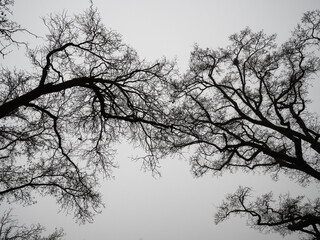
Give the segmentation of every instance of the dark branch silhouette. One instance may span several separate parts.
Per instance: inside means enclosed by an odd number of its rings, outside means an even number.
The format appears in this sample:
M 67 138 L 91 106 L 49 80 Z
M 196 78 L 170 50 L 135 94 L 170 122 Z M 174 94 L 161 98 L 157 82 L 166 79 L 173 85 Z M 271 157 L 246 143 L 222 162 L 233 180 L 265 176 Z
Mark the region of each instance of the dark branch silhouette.
M 320 201 L 319 197 L 312 202 L 306 201 L 304 196 L 300 196 L 293 198 L 288 194 L 279 196 L 278 207 L 275 203 L 276 201 L 273 197 L 272 193 L 265 194 L 259 197 L 253 202 L 251 201 L 251 189 L 247 187 L 241 187 L 233 194 L 229 194 L 224 202 L 219 206 L 218 211 L 215 216 L 215 222 L 219 223 L 227 219 L 232 215 L 238 215 L 242 216 L 246 214 L 250 217 L 248 223 L 251 227 L 261 230 L 270 230 L 269 228 L 280 233 L 283 236 L 293 231 L 308 234 L 309 239 L 320 239 L 320 234 L 319 230 L 320 222 L 320 218 L 319 213 L 320 207 L 319 203 Z
M 154 140 L 152 136 L 154 130 L 170 128 L 165 122 L 166 83 L 174 73 L 174 63 L 163 59 L 152 64 L 140 59 L 135 51 L 122 42 L 120 35 L 104 26 L 96 10 L 91 6 L 87 11 L 72 17 L 65 13 L 52 15 L 43 20 L 48 29 L 47 39 L 43 46 L 27 52 L 33 66 L 33 72 L 1 68 L 0 89 L 0 200 L 18 201 L 28 204 L 33 202 L 33 192 L 55 197 L 62 208 L 68 212 L 73 211 L 76 218 L 82 221 L 90 221 L 92 217 L 103 205 L 101 196 L 97 189 L 99 177 L 110 177 L 111 171 L 117 164 L 113 162 L 114 149 L 111 145 L 123 139 L 140 144 L 148 153 L 144 160 L 155 173 L 160 152 L 153 151 Z
M 122 42 L 120 35 L 104 26 L 96 10 L 92 6 L 82 14 L 70 16 L 65 13 L 51 15 L 43 20 L 48 30 L 44 44 L 35 49 L 28 49 L 27 54 L 33 66 L 32 70 L 13 70 L 1 66 L 0 83 L 0 199 L 32 204 L 34 193 L 53 196 L 65 211 L 72 211 L 79 221 L 90 221 L 103 205 L 101 196 L 97 189 L 100 177 L 110 177 L 112 169 L 117 165 L 113 162 L 114 150 L 112 145 L 123 139 L 140 144 L 148 153 L 142 159 L 145 167 L 157 173 L 158 159 L 170 153 L 179 153 L 186 148 L 191 147 L 196 150 L 190 160 L 194 174 L 199 177 L 208 172 L 217 173 L 239 169 L 268 173 L 275 179 L 283 173 L 304 184 L 320 181 L 320 129 L 318 116 L 308 111 L 308 91 L 310 80 L 319 73 L 320 11 L 307 12 L 289 40 L 279 47 L 275 43 L 276 35 L 269 36 L 261 32 L 254 33 L 248 28 L 230 36 L 231 45 L 215 50 L 195 47 L 191 55 L 189 71 L 180 79 L 176 79 L 175 63 L 162 59 L 152 63 L 140 59 L 135 51 Z M 216 223 L 221 222 L 233 214 L 249 215 L 249 225 L 261 230 L 272 230 L 284 235 L 295 231 L 304 234 L 310 239 L 319 239 L 319 199 L 312 200 L 302 197 L 280 196 L 277 205 L 271 193 L 262 196 L 250 202 L 250 188 L 240 188 L 237 192 L 228 196 L 216 213 Z M 21 44 L 14 40 L 13 35 L 16 31 L 26 31 L 17 24 L 9 21 L 4 13 L 0 20 L 1 55 L 5 57 L 11 44 Z M 9 8 L 13 1 L 1 1 L 1 11 L 10 13 Z
M 56 229 L 53 233 L 46 237 L 41 236 L 45 230 L 45 228 L 39 224 L 37 225 L 32 225 L 28 227 L 24 225 L 19 225 L 17 221 L 13 217 L 11 213 L 11 210 L 9 210 L 4 213 L 0 219 L 0 239 L 3 240 L 31 240 L 29 239 L 38 240 L 62 240 L 65 235 L 62 229 L 58 230 Z
M 22 42 L 16 39 L 15 35 L 22 32 L 27 33 L 32 36 L 37 37 L 36 35 L 30 32 L 26 29 L 21 27 L 19 24 L 14 21 L 10 19 L 10 15 L 12 15 L 12 11 L 10 9 L 13 4 L 14 4 L 14 0 L 1 0 L 0 5 L 0 54 L 3 58 L 4 57 L 12 51 L 11 47 L 12 45 L 17 46 L 22 46 L 20 45 L 28 46 L 27 42 Z
M 190 160 L 193 172 L 197 177 L 209 172 L 216 173 L 241 169 L 248 171 L 257 171 L 267 173 L 276 179 L 281 172 L 302 183 L 314 182 L 318 183 L 320 179 L 320 128 L 318 117 L 308 111 L 308 90 L 310 82 L 319 73 L 320 11 L 314 11 L 305 13 L 301 24 L 297 27 L 288 41 L 279 47 L 275 44 L 276 35 L 269 36 L 261 32 L 254 33 L 248 28 L 236 34 L 230 36 L 231 45 L 216 50 L 208 49 L 202 49 L 196 45 L 191 55 L 189 71 L 184 75 L 183 80 L 171 83 L 173 104 L 171 108 L 172 134 L 162 138 L 163 142 L 161 146 L 172 152 L 178 152 L 187 147 L 191 147 L 196 150 Z M 319 239 L 318 230 L 319 212 L 311 211 L 307 216 L 302 214 L 300 219 L 295 220 L 289 224 L 271 219 L 265 223 L 270 227 L 283 224 L 287 229 L 307 232 Z M 246 212 L 251 216 L 258 219 L 258 225 L 261 213 L 238 204 L 233 207 L 226 215 L 233 213 Z M 319 208 L 319 200 L 314 203 Z M 311 225 L 315 230 L 310 230 Z

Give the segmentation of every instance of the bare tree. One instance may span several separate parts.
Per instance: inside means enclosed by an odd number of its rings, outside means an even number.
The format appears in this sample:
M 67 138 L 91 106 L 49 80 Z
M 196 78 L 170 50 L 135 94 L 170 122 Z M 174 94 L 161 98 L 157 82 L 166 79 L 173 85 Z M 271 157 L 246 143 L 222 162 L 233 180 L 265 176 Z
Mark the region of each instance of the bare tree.
M 65 13 L 52 15 L 43 20 L 48 29 L 44 45 L 32 50 L 27 51 L 34 69 L 11 70 L 2 66 L 0 77 L 0 199 L 28 204 L 33 203 L 34 193 L 53 196 L 64 211 L 72 211 L 79 221 L 90 221 L 95 213 L 103 206 L 101 196 L 97 189 L 100 177 L 110 177 L 111 171 L 116 165 L 113 161 L 114 149 L 112 145 L 123 139 L 137 143 L 147 150 L 151 150 L 154 143 L 152 136 L 153 129 L 165 129 L 169 127 L 161 121 L 167 116 L 164 111 L 166 98 L 164 89 L 167 81 L 174 72 L 174 63 L 162 59 L 152 64 L 140 59 L 135 51 L 122 42 L 120 35 L 104 26 L 96 10 L 92 6 L 82 14 L 70 16 Z M 146 167 L 156 171 L 158 152 L 150 152 L 145 158 Z
M 272 230 L 277 232 L 284 236 L 294 231 L 298 231 L 307 234 L 309 239 L 319 239 L 320 205 L 320 199 L 318 198 L 313 201 L 307 200 L 305 196 L 292 197 L 288 194 L 280 195 L 278 201 L 274 198 L 272 192 L 263 195 L 259 197 L 254 201 L 251 201 L 251 189 L 247 187 L 241 187 L 234 193 L 228 195 L 222 205 L 218 207 L 218 211 L 215 216 L 215 222 L 218 223 L 228 219 L 232 214 L 242 216 L 246 214 L 250 216 L 248 222 L 250 226 L 261 231 L 263 230 L 268 231 Z
M 23 225 L 19 225 L 17 221 L 13 217 L 11 213 L 11 210 L 7 211 L 6 211 L 0 219 L 0 239 L 3 240 L 31 240 L 29 239 L 36 240 L 59 240 L 63 238 L 65 234 L 64 233 L 62 229 L 58 230 L 56 229 L 53 233 L 46 237 L 41 236 L 45 229 L 44 227 L 38 224 L 39 225 L 32 225 L 29 227 Z
M 175 123 L 172 129 L 172 134 L 163 139 L 162 147 L 167 146 L 168 151 L 176 152 L 186 147 L 193 147 L 195 152 L 191 159 L 192 169 L 197 177 L 209 172 L 216 173 L 241 169 L 248 171 L 262 171 L 270 174 L 275 180 L 281 172 L 304 184 L 311 182 L 319 183 L 320 177 L 320 127 L 317 116 L 308 111 L 308 89 L 311 79 L 319 74 L 320 11 L 307 12 L 289 40 L 278 48 L 275 35 L 268 36 L 262 32 L 253 33 L 249 28 L 230 36 L 231 45 L 216 50 L 199 48 L 197 45 L 191 55 L 190 66 L 182 81 L 172 83 L 172 92 L 171 121 Z M 233 213 L 247 213 L 252 219 L 252 225 L 263 228 L 267 226 L 276 231 L 287 228 L 280 232 L 301 231 L 310 235 L 310 239 L 320 239 L 319 230 L 320 225 L 319 198 L 310 205 L 302 205 L 301 199 L 285 197 L 276 209 L 270 207 L 270 195 L 260 198 L 254 203 L 247 204 L 248 189 L 241 188 L 237 193 L 228 197 L 217 213 L 217 222 L 220 222 Z M 288 212 L 286 207 L 295 207 Z

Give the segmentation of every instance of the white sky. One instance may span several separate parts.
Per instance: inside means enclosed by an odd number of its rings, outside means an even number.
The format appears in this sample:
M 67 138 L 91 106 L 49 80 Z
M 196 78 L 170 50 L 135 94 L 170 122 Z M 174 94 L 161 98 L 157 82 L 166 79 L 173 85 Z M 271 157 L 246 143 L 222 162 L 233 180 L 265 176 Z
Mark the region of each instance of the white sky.
M 273 190 L 277 193 L 295 192 L 296 194 L 319 195 L 319 187 L 302 188 L 284 177 L 274 184 L 268 177 L 258 175 L 226 174 L 219 178 L 208 176 L 198 179 L 193 179 L 186 161 L 177 159 L 165 159 L 162 163 L 162 178 L 154 179 L 151 175 L 140 170 L 140 164 L 129 161 L 128 156 L 135 155 L 140 151 L 123 144 L 119 150 L 118 160 L 121 168 L 114 172 L 115 180 L 104 182 L 101 187 L 106 205 L 103 213 L 97 216 L 93 224 L 77 225 L 71 217 L 59 212 L 53 198 L 40 198 L 37 204 L 31 207 L 15 206 L 14 213 L 23 223 L 41 223 L 51 230 L 55 227 L 63 227 L 67 234 L 67 239 L 124 240 L 177 240 L 248 239 L 273 240 L 284 239 L 278 235 L 264 235 L 247 227 L 245 219 L 233 218 L 217 226 L 213 224 L 215 206 L 219 205 L 226 194 L 233 191 L 240 185 L 255 187 L 256 193 L 265 193 Z M 136 49 L 141 57 L 152 60 L 165 56 L 170 59 L 177 58 L 182 70 L 186 69 L 190 52 L 195 42 L 202 47 L 216 48 L 227 44 L 228 36 L 248 26 L 256 31 L 264 29 L 267 34 L 278 33 L 279 43 L 285 41 L 291 31 L 301 19 L 302 14 L 306 11 L 320 8 L 320 0 L 224 0 L 122 0 L 94 0 L 106 25 L 122 34 L 124 42 Z M 44 27 L 40 18 L 52 12 L 58 12 L 66 9 L 70 14 L 80 12 L 89 6 L 89 0 L 16 0 L 14 8 L 14 16 L 22 25 L 38 35 L 45 35 Z M 299 239 L 290 235 L 287 239 Z M 14 62 L 19 66 L 19 60 Z

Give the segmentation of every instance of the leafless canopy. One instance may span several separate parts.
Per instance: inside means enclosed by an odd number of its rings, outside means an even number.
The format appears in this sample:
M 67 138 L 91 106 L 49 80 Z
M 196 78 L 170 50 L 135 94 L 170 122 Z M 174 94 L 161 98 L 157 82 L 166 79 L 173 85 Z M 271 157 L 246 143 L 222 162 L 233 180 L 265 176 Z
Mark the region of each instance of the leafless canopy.
M 231 45 L 215 50 L 196 47 L 191 55 L 190 68 L 180 81 L 175 79 L 174 63 L 164 59 L 151 63 L 139 59 L 135 51 L 123 43 L 119 34 L 105 27 L 95 9 L 91 7 L 82 14 L 70 16 L 65 13 L 49 16 L 43 20 L 49 31 L 43 46 L 28 51 L 28 56 L 33 65 L 33 71 L 7 69 L 1 65 L 0 84 L 0 200 L 17 201 L 32 204 L 34 192 L 54 196 L 63 209 L 74 212 L 76 218 L 83 221 L 90 220 L 103 204 L 97 188 L 99 176 L 109 177 L 114 166 L 112 144 L 124 139 L 138 143 L 150 153 L 144 159 L 145 166 L 156 172 L 157 159 L 165 154 L 178 152 L 187 147 L 193 147 L 195 153 L 190 160 L 194 174 L 200 176 L 208 172 L 214 173 L 242 169 L 249 171 L 264 171 L 276 179 L 279 173 L 284 173 L 306 185 L 311 181 L 317 183 L 320 179 L 320 127 L 317 116 L 308 111 L 310 81 L 319 71 L 320 11 L 307 12 L 286 43 L 278 47 L 275 42 L 276 35 L 268 36 L 261 31 L 256 33 L 247 28 L 239 33 L 230 36 Z M 215 222 L 221 222 L 233 214 L 247 214 L 251 217 L 249 223 L 260 230 L 268 228 L 284 234 L 297 230 L 312 239 L 320 239 L 319 228 L 320 220 L 319 209 L 320 199 L 311 200 L 287 195 L 280 196 L 280 201 L 275 205 L 271 192 L 250 203 L 250 188 L 240 188 L 236 193 L 229 195 L 218 210 Z M 1 54 L 5 56 L 4 51 L 10 43 L 14 43 L 6 25 L 6 17 L 0 19 Z M 8 0 L 3 2 L 5 7 L 13 2 Z M 18 29 L 14 23 L 11 28 Z
M 279 173 L 284 173 L 306 185 L 310 181 L 316 182 L 320 181 L 320 127 L 317 116 L 308 111 L 308 90 L 310 86 L 310 81 L 319 74 L 320 17 L 320 11 L 313 11 L 305 14 L 300 25 L 293 31 L 292 36 L 288 41 L 279 47 L 275 43 L 276 35 L 269 36 L 261 32 L 253 32 L 248 28 L 236 34 L 230 36 L 231 45 L 216 50 L 200 48 L 196 45 L 191 55 L 190 66 L 182 81 L 172 83 L 173 104 L 171 108 L 171 114 L 174 124 L 172 134 L 163 140 L 171 151 L 177 151 L 191 146 L 196 151 L 191 160 L 192 170 L 197 177 L 209 172 L 215 173 L 239 169 L 269 172 L 273 178 L 277 178 Z M 309 223 L 298 227 L 293 222 L 289 223 L 282 222 L 288 229 L 305 231 L 305 227 L 313 226 L 312 234 L 319 239 L 319 212 L 314 212 Z M 246 208 L 240 203 L 235 205 L 222 215 L 219 215 L 219 221 L 233 212 L 237 212 L 241 207 L 252 216 L 250 208 Z M 268 224 L 276 224 L 271 217 Z M 314 202 L 318 208 L 319 199 Z
M 90 220 L 102 205 L 101 195 L 97 190 L 99 176 L 109 177 L 111 169 L 117 165 L 113 161 L 113 152 L 112 144 L 123 138 L 141 144 L 148 152 L 153 143 L 150 133 L 155 129 L 164 129 L 168 127 L 160 122 L 166 117 L 163 113 L 166 98 L 163 94 L 165 83 L 173 72 L 174 64 L 164 59 L 151 63 L 140 60 L 134 50 L 123 43 L 119 34 L 106 28 L 102 23 L 97 11 L 92 7 L 81 14 L 70 16 L 65 13 L 52 15 L 43 20 L 49 31 L 43 46 L 27 52 L 33 66 L 32 72 L 24 70 L 12 70 L 2 66 L 0 77 L 0 200 L 17 201 L 29 204 L 33 202 L 33 193 L 37 192 L 43 195 L 53 195 L 64 210 L 73 211 L 76 218 L 85 221 Z M 151 153 L 145 158 L 148 167 L 155 171 L 157 161 L 156 153 Z

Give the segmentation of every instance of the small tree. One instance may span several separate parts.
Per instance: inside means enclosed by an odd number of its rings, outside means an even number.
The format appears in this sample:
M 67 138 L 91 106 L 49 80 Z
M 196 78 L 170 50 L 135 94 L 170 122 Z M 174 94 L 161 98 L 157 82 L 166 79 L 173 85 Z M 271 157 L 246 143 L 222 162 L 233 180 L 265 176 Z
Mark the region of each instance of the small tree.
M 1 66 L 0 83 L 0 200 L 16 201 L 26 204 L 33 203 L 33 192 L 54 196 L 64 211 L 73 211 L 76 218 L 82 221 L 90 221 L 92 217 L 103 205 L 101 196 L 97 189 L 100 177 L 109 177 L 112 169 L 116 165 L 113 161 L 113 144 L 124 138 L 141 144 L 147 150 L 152 150 L 153 139 L 150 134 L 154 129 L 168 128 L 160 122 L 165 118 L 164 109 L 166 99 L 163 91 L 165 83 L 172 73 L 174 64 L 163 59 L 151 64 L 139 59 L 135 51 L 122 42 L 120 35 L 104 26 L 96 10 L 92 6 L 82 14 L 70 16 L 65 13 L 52 15 L 43 20 L 49 31 L 43 46 L 27 51 L 34 69 L 23 70 L 11 69 Z M 156 170 L 157 156 L 151 152 L 146 158 L 147 167 Z M 2 30 L 2 40 L 7 38 Z
M 192 145 L 196 153 L 190 159 L 194 175 L 200 176 L 208 172 L 216 173 L 241 169 L 248 171 L 264 171 L 276 179 L 281 172 L 304 184 L 320 181 L 320 127 L 317 116 L 308 111 L 308 89 L 310 81 L 319 71 L 320 60 L 318 55 L 320 40 L 320 11 L 306 12 L 302 20 L 302 24 L 297 27 L 289 40 L 280 47 L 275 46 L 276 35 L 268 36 L 262 32 L 253 33 L 249 28 L 230 36 L 231 44 L 225 48 L 221 48 L 217 50 L 203 49 L 197 46 L 191 54 L 190 67 L 182 81 L 172 83 L 173 104 L 171 108 L 171 121 L 175 123 L 172 129 L 172 134 L 164 139 L 162 147 L 168 146 L 169 150 L 174 152 Z M 229 195 L 217 212 L 216 223 L 223 221 L 231 214 L 247 213 L 250 218 L 250 225 L 260 229 L 268 227 L 283 234 L 293 231 L 308 233 L 311 239 L 320 239 L 319 228 L 320 222 L 319 199 L 305 201 L 300 197 L 281 196 L 279 206 L 272 206 L 272 194 L 267 194 L 253 202 L 248 202 L 250 188 L 240 188 L 235 194 Z

